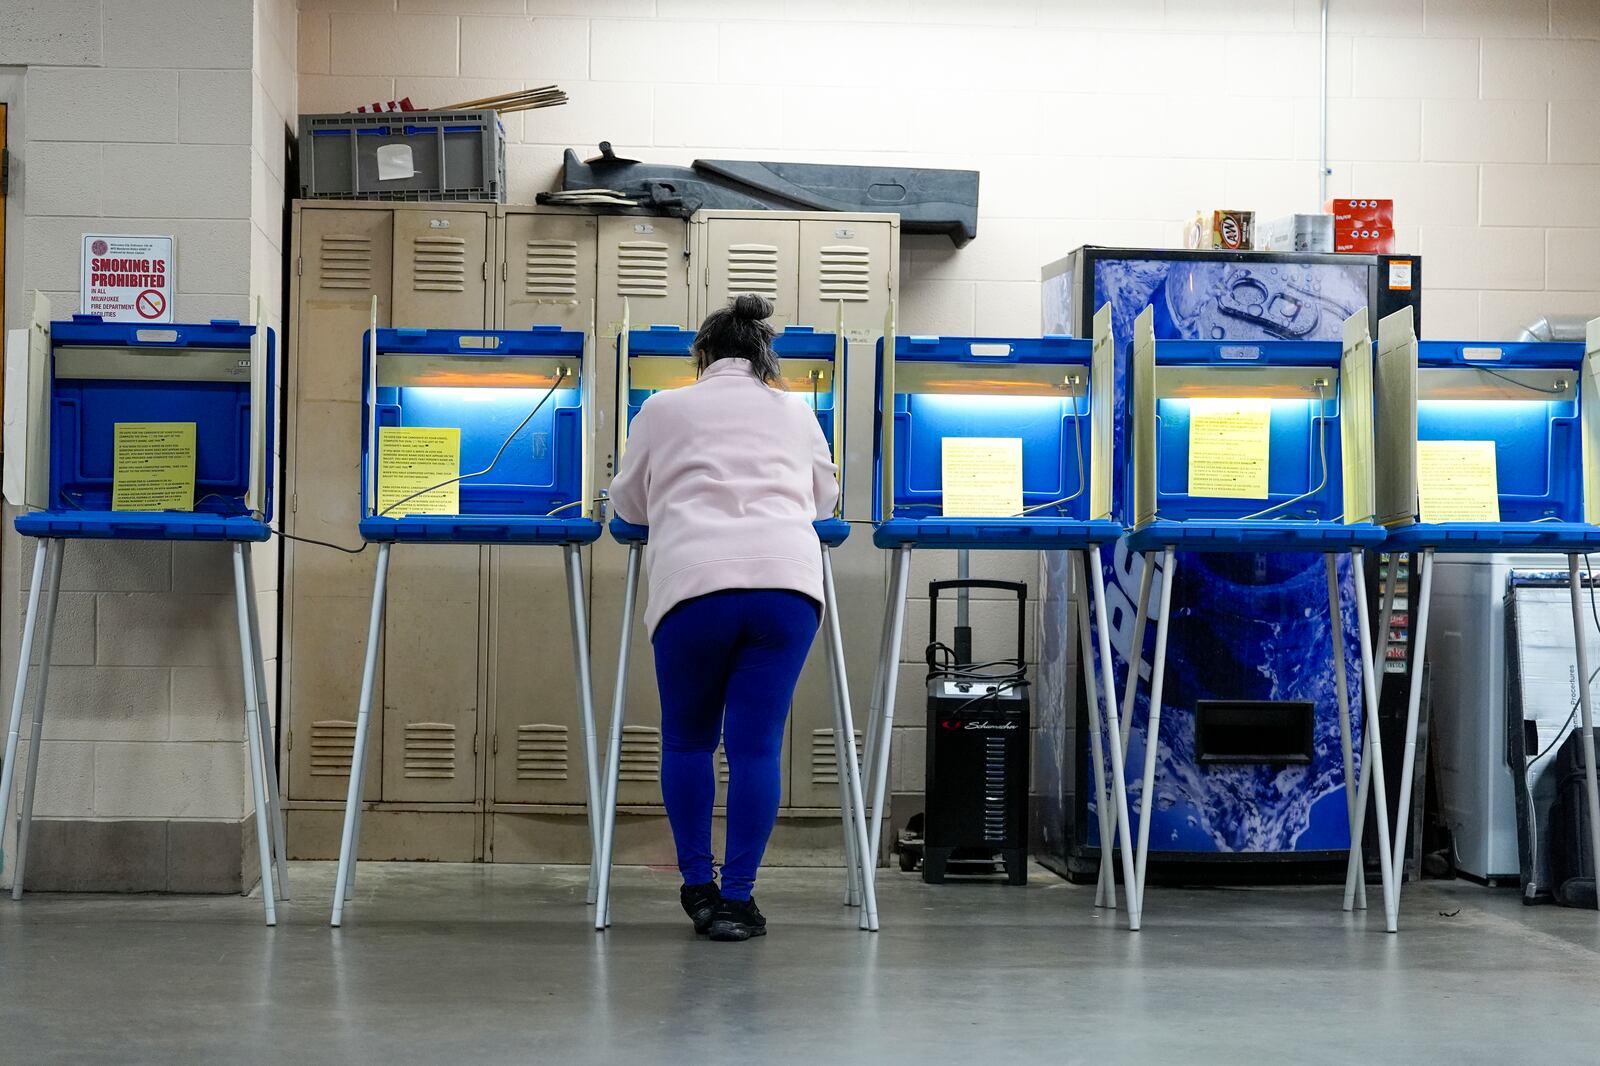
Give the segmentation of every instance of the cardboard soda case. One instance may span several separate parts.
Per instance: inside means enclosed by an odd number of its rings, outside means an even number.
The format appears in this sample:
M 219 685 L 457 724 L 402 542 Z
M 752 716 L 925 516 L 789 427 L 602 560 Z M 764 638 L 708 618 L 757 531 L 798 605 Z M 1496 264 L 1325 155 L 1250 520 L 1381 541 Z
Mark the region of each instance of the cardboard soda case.
M 1333 217 L 1334 251 L 1374 254 L 1392 253 L 1394 249 L 1393 199 L 1353 198 L 1330 199 L 1325 208 Z

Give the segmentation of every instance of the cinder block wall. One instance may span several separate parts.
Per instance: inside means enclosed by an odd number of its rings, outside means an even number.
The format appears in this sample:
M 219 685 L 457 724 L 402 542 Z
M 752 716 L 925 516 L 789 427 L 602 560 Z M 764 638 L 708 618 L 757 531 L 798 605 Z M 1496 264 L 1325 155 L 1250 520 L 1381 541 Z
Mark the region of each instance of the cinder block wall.
M 632 157 L 677 164 L 709 156 L 981 169 L 980 238 L 959 251 L 943 237 L 904 238 L 900 326 L 911 333 L 1029 334 L 1040 329 L 1039 266 L 1084 243 L 1170 246 L 1196 208 L 1249 207 L 1268 217 L 1318 205 L 1318 0 L 875 0 L 754 3 L 712 0 L 301 0 L 299 59 L 302 110 L 333 111 L 409 95 L 421 107 L 556 81 L 572 95 L 569 106 L 508 116 L 510 198 L 525 202 L 554 183 L 564 147 L 589 155 L 600 138 Z M 1329 59 L 1331 194 L 1396 197 L 1400 246 L 1426 257 L 1425 333 L 1437 337 L 1508 338 L 1540 313 L 1600 311 L 1600 2 L 1584 0 L 1332 0 Z M 921 662 L 928 604 L 920 598 L 909 606 L 892 787 L 902 793 L 922 788 Z M 1033 556 L 979 555 L 973 574 L 1039 582 Z M 954 573 L 953 559 L 930 552 L 918 558 L 913 589 Z M 1010 634 L 997 603 L 980 603 L 973 617 L 987 634 Z
M 279 326 L 285 116 L 294 115 L 296 14 L 293 0 L 11 0 L 0 6 L 0 66 L 14 66 L 11 134 L 16 225 L 7 252 L 7 318 L 12 326 L 26 323 L 34 289 L 45 291 L 58 318 L 77 310 L 80 236 L 87 231 L 170 234 L 177 238 L 176 320 L 248 319 L 260 293 L 269 325 Z M 248 887 L 257 877 L 253 852 L 244 845 L 250 812 L 231 564 L 222 546 L 82 542 L 68 544 L 35 810 L 42 820 L 30 854 L 29 884 L 32 888 L 223 891 Z M 0 583 L 14 608 L 0 613 L 6 700 L 11 694 L 34 543 L 15 536 L 8 511 L 0 537 Z M 276 657 L 277 548 L 273 543 L 253 552 L 267 656 Z

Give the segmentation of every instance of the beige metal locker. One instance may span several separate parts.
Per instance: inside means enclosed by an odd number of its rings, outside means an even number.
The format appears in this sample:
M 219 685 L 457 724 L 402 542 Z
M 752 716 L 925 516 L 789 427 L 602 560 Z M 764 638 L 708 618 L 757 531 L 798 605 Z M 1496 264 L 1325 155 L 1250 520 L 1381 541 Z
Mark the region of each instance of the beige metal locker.
M 525 329 L 534 324 L 555 324 L 567 329 L 587 332 L 595 284 L 598 217 L 590 214 L 566 214 L 520 208 L 504 208 L 500 221 L 500 252 L 497 282 L 500 292 L 495 320 L 497 329 Z
M 844 436 L 845 506 L 850 518 L 870 516 L 875 350 L 889 304 L 898 287 L 900 219 L 893 214 L 851 213 L 703 211 L 691 218 L 692 277 L 696 282 L 696 313 L 702 316 L 741 292 L 755 292 L 775 301 L 775 323 L 804 325 L 829 333 L 838 328 L 841 314 L 848 343 L 845 372 L 848 418 Z M 798 684 L 787 741 L 789 772 L 785 803 L 792 808 L 824 808 L 838 805 L 837 773 L 827 672 L 819 641 Z M 873 547 L 865 529 L 860 529 L 834 556 L 847 661 L 858 731 L 865 728 L 885 586 L 883 554 Z
M 378 297 L 380 320 L 388 319 L 392 275 L 393 211 L 354 206 L 309 211 L 296 204 L 293 211 L 296 264 L 291 284 L 294 313 L 288 357 L 286 479 L 282 526 L 290 534 L 343 544 L 357 544 L 361 339 L 370 322 L 372 298 Z M 373 554 L 349 555 L 291 541 L 286 544 L 283 595 L 286 795 L 291 800 L 342 800 L 347 790 L 374 568 Z M 367 799 L 379 797 L 382 744 L 370 746 Z
M 891 298 L 898 290 L 899 238 L 898 216 L 804 217 L 800 222 L 799 309 L 802 321 L 820 330 L 836 330 L 841 316 L 846 337 L 847 423 L 844 436 L 845 510 L 852 517 L 870 517 L 876 348 Z M 886 591 L 883 553 L 873 546 L 867 527 L 858 527 L 851 539 L 834 553 L 847 667 L 858 729 L 865 727 L 879 630 Z M 796 742 L 791 767 L 793 804 L 798 807 L 831 806 L 837 803 L 837 775 L 825 661 L 820 660 L 815 648 L 797 689 L 793 733 Z
M 774 302 L 773 322 L 780 327 L 791 324 L 814 325 L 798 319 L 799 220 L 769 212 L 699 212 L 693 219 L 705 296 L 700 306 L 700 318 L 743 292 L 755 293 Z
M 625 409 L 625 398 L 618 396 L 617 343 L 626 307 L 632 329 L 658 324 L 689 326 L 690 288 L 687 221 L 679 219 L 611 216 L 600 219 L 598 297 L 600 364 L 597 438 L 602 456 L 597 468 L 601 486 L 607 485 L 615 470 L 614 446 L 618 421 Z M 623 805 L 660 805 L 659 779 L 661 746 L 653 654 L 642 621 L 644 579 L 631 644 L 627 723 L 623 735 L 618 800 Z M 593 547 L 591 617 L 597 714 L 602 734 L 609 735 L 627 556 L 626 549 L 605 536 Z
M 606 487 L 614 470 L 617 336 L 621 329 L 626 306 L 633 328 L 646 328 L 653 324 L 691 326 L 688 224 L 684 219 L 604 216 L 599 219 L 596 293 L 599 415 L 596 440 L 601 453 L 597 458 L 598 484 Z
M 474 802 L 481 798 L 479 779 L 481 684 L 480 576 L 485 549 L 475 545 L 399 545 L 392 556 L 384 634 L 382 799 L 387 802 Z M 490 321 L 489 269 L 492 215 L 488 210 L 429 205 L 424 209 L 397 209 L 394 213 L 395 258 L 392 323 L 395 327 L 483 329 Z
M 486 674 L 489 740 L 489 800 L 497 811 L 524 804 L 584 804 L 586 795 L 563 552 L 549 547 L 499 546 L 489 548 L 488 657 Z M 537 324 L 588 332 L 594 304 L 598 221 L 597 216 L 508 207 L 502 210 L 496 322 L 502 329 L 525 329 Z
M 373 296 L 377 296 L 379 325 L 483 327 L 488 319 L 492 207 L 307 202 L 294 204 L 296 261 L 288 395 L 289 440 L 285 529 L 292 534 L 343 544 L 358 544 L 361 339 L 371 322 Z M 471 803 L 478 798 L 480 571 L 477 548 L 419 546 L 397 550 L 391 572 L 382 663 L 374 707 L 379 742 L 372 745 L 367 800 Z M 291 802 L 341 801 L 346 793 L 375 558 L 291 542 L 286 550 L 285 601 L 288 797 Z

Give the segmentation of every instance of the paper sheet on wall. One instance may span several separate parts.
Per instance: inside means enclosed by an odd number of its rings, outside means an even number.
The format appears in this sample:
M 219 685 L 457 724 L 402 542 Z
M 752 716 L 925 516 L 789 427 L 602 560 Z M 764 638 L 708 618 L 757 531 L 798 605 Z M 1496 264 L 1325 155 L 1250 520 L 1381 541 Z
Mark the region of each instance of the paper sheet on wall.
M 947 517 L 1007 517 L 1017 515 L 1022 509 L 1022 443 L 1020 438 L 947 438 L 942 439 L 942 472 L 943 514 Z
M 1188 494 L 1194 497 L 1249 499 L 1267 499 L 1268 493 L 1270 431 L 1270 402 L 1262 399 L 1192 399 L 1190 408 Z
M 1421 521 L 1426 523 L 1445 522 L 1499 522 L 1496 454 L 1494 441 L 1420 441 L 1417 446 L 1418 460 L 1418 490 Z
M 411 514 L 459 514 L 459 482 L 439 485 L 460 475 L 460 428 L 379 427 L 377 514 L 395 517 Z
M 117 423 L 114 427 L 114 457 L 112 511 L 169 512 L 194 510 L 196 455 L 196 424 L 192 422 L 168 422 L 164 423 Z

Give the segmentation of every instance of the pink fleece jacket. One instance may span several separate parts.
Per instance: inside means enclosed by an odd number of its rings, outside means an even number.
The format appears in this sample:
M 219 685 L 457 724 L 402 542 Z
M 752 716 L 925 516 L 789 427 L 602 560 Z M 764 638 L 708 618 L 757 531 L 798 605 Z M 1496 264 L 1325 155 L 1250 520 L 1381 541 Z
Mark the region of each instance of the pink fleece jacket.
M 788 589 L 822 600 L 821 550 L 811 522 L 832 516 L 839 493 L 830 450 L 809 404 L 802 397 L 772 389 L 757 378 L 744 358 L 725 358 L 710 365 L 695 384 L 649 397 L 632 423 L 623 462 L 608 492 L 613 512 L 627 522 L 649 525 L 647 627 L 650 632 L 674 605 L 694 597 L 727 589 Z

